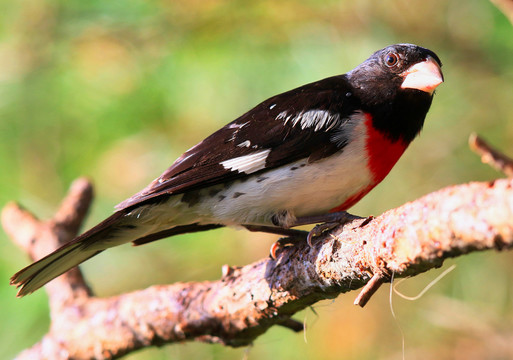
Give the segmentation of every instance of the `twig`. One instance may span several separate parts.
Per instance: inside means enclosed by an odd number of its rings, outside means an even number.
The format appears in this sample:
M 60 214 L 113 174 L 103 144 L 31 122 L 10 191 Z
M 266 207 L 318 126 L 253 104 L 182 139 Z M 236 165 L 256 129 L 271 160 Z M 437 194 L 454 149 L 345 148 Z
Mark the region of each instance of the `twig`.
M 287 319 L 281 323 L 276 324 L 278 325 L 287 328 L 295 332 L 299 332 L 304 330 L 304 324 L 301 322 L 297 321 L 293 319 Z
M 513 0 L 491 0 L 492 3 L 503 12 L 503 13 L 509 20 L 513 25 Z
M 93 198 L 93 188 L 89 181 L 83 177 L 74 181 L 67 196 L 61 204 L 53 219 L 46 221 L 40 221 L 33 215 L 15 203 L 9 203 L 3 209 L 1 218 L 3 227 L 8 235 L 12 238 L 14 242 L 26 252 L 33 261 L 41 258 L 75 237 L 86 215 Z M 77 266 L 59 277 L 46 286 L 52 311 L 57 311 L 64 306 L 81 298 L 87 298 L 92 295 L 92 291 L 86 284 L 81 272 Z
M 364 307 L 373 295 L 380 287 L 385 281 L 385 279 L 382 274 L 374 274 L 370 280 L 363 288 L 357 297 L 354 302 L 355 305 L 359 305 L 360 307 Z
M 509 177 L 513 177 L 513 160 L 487 143 L 487 142 L 474 133 L 469 136 L 469 145 L 472 150 L 481 156 L 481 161 L 488 164 L 497 170 L 502 172 Z

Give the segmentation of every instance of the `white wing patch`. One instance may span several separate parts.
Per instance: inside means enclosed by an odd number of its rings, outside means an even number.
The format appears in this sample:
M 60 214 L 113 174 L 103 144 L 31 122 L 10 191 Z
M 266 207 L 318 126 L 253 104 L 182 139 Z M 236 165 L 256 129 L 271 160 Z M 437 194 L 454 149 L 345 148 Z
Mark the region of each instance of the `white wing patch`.
M 229 129 L 240 129 L 247 125 L 249 122 L 249 121 L 242 124 L 234 123 L 233 123 L 228 126 Z
M 302 129 L 310 128 L 313 127 L 315 132 L 321 130 L 327 131 L 339 124 L 340 120 L 340 114 L 333 114 L 326 110 L 310 110 L 306 111 L 302 111 L 296 115 L 292 114 L 290 115 L 285 111 L 281 112 L 276 118 L 278 120 L 283 119 L 285 124 L 290 121 L 293 126 L 300 125 Z
M 234 171 L 242 172 L 248 174 L 250 174 L 265 168 L 266 159 L 269 154 L 271 150 L 267 148 L 267 150 L 260 151 L 252 154 L 238 157 L 232 159 L 226 160 L 220 163 L 224 168 Z
M 251 146 L 251 142 L 248 140 L 245 141 L 237 145 L 239 147 L 249 147 Z

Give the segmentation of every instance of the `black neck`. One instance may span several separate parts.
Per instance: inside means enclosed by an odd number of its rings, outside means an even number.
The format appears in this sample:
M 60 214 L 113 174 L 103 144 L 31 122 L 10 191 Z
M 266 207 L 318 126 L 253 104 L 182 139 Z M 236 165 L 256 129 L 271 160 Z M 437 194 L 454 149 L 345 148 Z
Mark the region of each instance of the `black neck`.
M 427 93 L 409 89 L 398 92 L 393 102 L 376 106 L 371 110 L 373 114 L 373 125 L 393 141 L 403 140 L 408 145 L 419 133 L 423 126 L 425 117 L 430 107 L 432 100 L 432 96 Z

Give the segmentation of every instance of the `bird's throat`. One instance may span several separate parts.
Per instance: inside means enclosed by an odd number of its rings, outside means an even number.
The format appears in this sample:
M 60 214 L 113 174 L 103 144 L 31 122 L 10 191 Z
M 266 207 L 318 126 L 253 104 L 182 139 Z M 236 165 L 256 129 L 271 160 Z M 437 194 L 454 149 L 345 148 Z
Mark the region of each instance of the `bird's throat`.
M 394 140 L 373 126 L 372 119 L 368 114 L 365 120 L 367 132 L 366 145 L 365 146 L 368 158 L 368 163 L 367 165 L 376 185 L 384 179 L 399 159 L 406 149 L 409 144 L 401 139 Z

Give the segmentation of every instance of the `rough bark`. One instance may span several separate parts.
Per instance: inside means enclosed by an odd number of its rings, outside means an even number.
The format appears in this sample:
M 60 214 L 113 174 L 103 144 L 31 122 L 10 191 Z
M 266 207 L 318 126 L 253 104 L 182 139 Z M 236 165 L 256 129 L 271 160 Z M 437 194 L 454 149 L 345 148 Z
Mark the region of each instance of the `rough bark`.
M 318 301 L 335 297 L 342 293 L 364 287 L 354 303 L 363 306 L 382 283 L 389 281 L 392 274 L 396 277 L 412 276 L 442 265 L 444 260 L 474 251 L 510 249 L 513 245 L 513 179 L 502 179 L 489 182 L 476 182 L 448 187 L 386 212 L 375 218 L 358 220 L 316 238 L 311 248 L 306 243 L 281 249 L 276 259 L 266 258 L 240 268 L 224 266 L 222 278 L 216 281 L 183 283 L 156 286 L 107 298 L 96 298 L 87 286 L 78 267 L 48 284 L 45 288 L 49 295 L 52 322 L 49 331 L 40 342 L 19 355 L 19 359 L 65 359 L 116 358 L 143 347 L 186 341 L 200 341 L 235 346 L 246 346 L 273 325 L 281 325 L 296 331 L 302 330 L 302 324 L 290 318 L 293 314 Z M 75 182 L 54 218 L 48 221 L 40 221 L 14 203 L 7 205 L 2 212 L 2 223 L 9 236 L 33 259 L 37 259 L 75 236 L 92 200 L 92 186 L 86 179 L 80 179 Z M 489 154 L 488 161 L 508 161 L 505 156 L 496 157 L 486 143 L 479 148 Z

